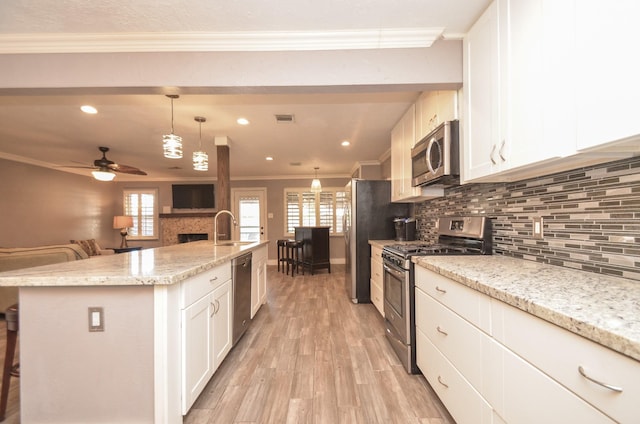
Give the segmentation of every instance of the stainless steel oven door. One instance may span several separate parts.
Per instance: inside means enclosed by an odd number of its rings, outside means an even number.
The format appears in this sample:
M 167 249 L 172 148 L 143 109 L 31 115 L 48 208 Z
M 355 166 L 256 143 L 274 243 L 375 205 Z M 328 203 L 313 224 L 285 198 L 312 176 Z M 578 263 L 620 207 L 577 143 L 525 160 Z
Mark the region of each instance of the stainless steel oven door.
M 402 343 L 408 344 L 410 332 L 408 327 L 409 317 L 409 300 L 408 295 L 409 275 L 409 271 L 399 268 L 391 263 L 385 262 L 384 267 L 383 281 L 384 285 L 384 305 L 385 319 Z

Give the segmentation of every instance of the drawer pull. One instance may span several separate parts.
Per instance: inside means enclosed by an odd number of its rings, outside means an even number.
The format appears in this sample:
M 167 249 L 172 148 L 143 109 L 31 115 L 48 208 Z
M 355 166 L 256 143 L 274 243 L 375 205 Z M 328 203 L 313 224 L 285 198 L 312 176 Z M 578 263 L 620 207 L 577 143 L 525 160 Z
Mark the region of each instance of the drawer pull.
M 623 392 L 623 388 L 611 385 L 610 385 L 594 379 L 593 378 L 588 376 L 585 371 L 581 364 L 578 368 L 579 373 L 586 379 L 596 384 L 606 388 L 613 391 L 620 393 Z
M 438 376 L 437 379 L 440 384 L 446 388 L 449 388 L 448 384 L 444 383 L 442 380 L 441 376 Z
M 444 294 L 448 292 L 444 289 L 442 289 L 438 286 L 435 287 L 436 291 L 437 291 Z
M 448 333 L 442 330 L 440 326 L 436 326 L 438 327 L 436 328 L 438 332 L 446 336 L 448 336 Z
M 215 276 L 209 280 L 211 284 L 212 283 L 215 282 L 218 278 L 218 276 Z

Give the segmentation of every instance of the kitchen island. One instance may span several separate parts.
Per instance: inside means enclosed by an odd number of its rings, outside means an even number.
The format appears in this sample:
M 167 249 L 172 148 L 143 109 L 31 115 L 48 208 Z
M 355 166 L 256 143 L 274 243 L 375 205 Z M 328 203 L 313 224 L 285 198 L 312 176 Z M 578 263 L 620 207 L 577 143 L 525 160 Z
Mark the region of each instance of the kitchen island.
M 185 403 L 185 393 L 191 389 L 189 382 L 195 379 L 194 386 L 204 386 L 214 371 L 215 360 L 222 360 L 232 345 L 224 340 L 218 351 L 215 340 L 202 347 L 219 354 L 217 359 L 188 349 L 189 333 L 185 329 L 186 323 L 195 313 L 190 304 L 204 303 L 205 311 L 230 311 L 232 307 L 231 280 L 231 259 L 247 252 L 266 249 L 266 241 L 240 245 L 216 246 L 208 240 L 1 273 L 0 286 L 20 286 L 20 305 L 21 423 L 55 422 L 83 422 L 180 423 L 190 404 Z M 218 324 L 193 320 L 207 328 L 194 327 L 189 330 L 223 331 L 225 338 L 231 334 L 228 319 Z M 206 367 L 201 377 L 192 364 Z M 225 289 L 219 302 L 215 290 Z

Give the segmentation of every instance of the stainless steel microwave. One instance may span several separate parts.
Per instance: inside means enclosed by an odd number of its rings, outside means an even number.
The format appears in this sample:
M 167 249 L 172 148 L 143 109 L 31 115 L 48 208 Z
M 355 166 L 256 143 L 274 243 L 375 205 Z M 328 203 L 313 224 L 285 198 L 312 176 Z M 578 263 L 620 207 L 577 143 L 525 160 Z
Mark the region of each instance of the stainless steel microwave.
M 415 145 L 411 152 L 412 164 L 412 187 L 434 184 L 441 184 L 447 186 L 458 185 L 460 165 L 459 160 L 459 120 L 447 121 L 442 123 Z

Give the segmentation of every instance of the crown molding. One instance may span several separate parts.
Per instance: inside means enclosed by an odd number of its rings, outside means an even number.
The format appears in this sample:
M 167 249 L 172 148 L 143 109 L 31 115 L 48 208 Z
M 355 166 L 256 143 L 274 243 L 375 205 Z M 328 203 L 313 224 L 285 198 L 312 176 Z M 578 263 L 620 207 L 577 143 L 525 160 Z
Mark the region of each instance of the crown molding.
M 197 32 L 111 33 L 52 33 L 0 34 L 0 54 L 94 53 L 157 52 L 204 52 L 227 51 L 297 51 L 405 48 L 422 48 L 429 47 L 442 36 L 444 28 L 384 28 L 378 29 L 319 31 L 276 31 L 254 32 Z

